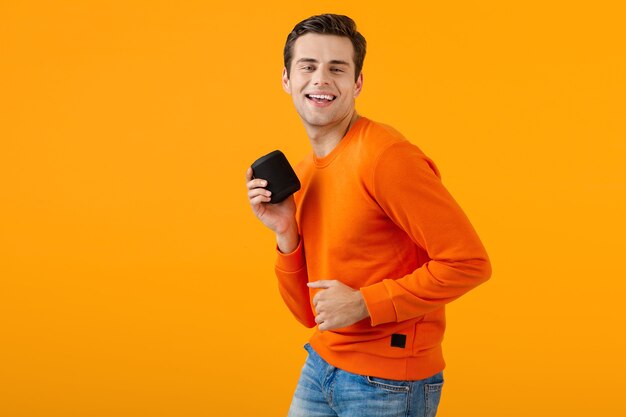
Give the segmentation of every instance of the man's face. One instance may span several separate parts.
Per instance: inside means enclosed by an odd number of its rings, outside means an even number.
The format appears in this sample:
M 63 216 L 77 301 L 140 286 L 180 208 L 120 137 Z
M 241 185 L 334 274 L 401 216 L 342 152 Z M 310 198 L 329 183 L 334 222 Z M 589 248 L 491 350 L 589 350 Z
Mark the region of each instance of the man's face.
M 324 35 L 312 33 L 307 33 L 296 40 L 293 47 L 293 55 L 290 74 L 284 68 L 282 82 L 284 90 L 291 95 L 295 106 L 306 127 L 330 127 L 351 116 L 354 110 L 355 100 L 362 88 L 362 75 L 355 81 L 355 67 L 353 59 L 354 50 L 350 38 L 331 35 Z

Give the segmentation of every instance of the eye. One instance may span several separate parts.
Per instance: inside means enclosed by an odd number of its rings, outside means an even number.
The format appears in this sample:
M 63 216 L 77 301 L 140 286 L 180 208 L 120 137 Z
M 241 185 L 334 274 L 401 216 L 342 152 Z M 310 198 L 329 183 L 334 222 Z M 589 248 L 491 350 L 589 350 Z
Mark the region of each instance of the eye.
M 334 72 L 338 73 L 345 72 L 342 69 L 338 68 L 332 68 L 331 71 Z
M 307 65 L 300 68 L 305 71 L 310 71 L 314 70 L 314 67 L 311 65 Z

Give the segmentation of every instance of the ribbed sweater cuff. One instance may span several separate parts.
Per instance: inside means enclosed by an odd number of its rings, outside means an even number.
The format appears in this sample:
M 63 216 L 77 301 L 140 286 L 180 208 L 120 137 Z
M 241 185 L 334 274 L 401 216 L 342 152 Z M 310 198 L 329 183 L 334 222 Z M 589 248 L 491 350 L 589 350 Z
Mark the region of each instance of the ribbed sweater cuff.
M 277 257 L 275 267 L 280 270 L 288 273 L 292 272 L 296 272 L 300 270 L 306 266 L 303 247 L 302 238 L 300 238 L 298 245 L 294 251 L 288 254 L 282 253 L 276 246 Z
M 383 281 L 370 286 L 359 288 L 363 297 L 370 315 L 371 325 L 374 326 L 385 323 L 397 321 L 397 315 L 393 304 Z

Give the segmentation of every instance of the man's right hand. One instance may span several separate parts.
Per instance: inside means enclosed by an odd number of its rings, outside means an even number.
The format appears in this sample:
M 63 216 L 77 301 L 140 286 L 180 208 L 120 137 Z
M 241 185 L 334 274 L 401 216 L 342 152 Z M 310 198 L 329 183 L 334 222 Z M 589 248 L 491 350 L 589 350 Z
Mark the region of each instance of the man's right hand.
M 271 196 L 271 192 L 265 188 L 267 185 L 267 181 L 262 179 L 252 179 L 253 172 L 251 167 L 247 169 L 246 176 L 249 202 L 255 215 L 264 225 L 276 233 L 279 250 L 284 253 L 289 253 L 296 249 L 299 239 L 297 224 L 295 216 L 296 212 L 296 208 L 293 196 L 290 196 L 282 202 L 275 204 L 270 204 Z

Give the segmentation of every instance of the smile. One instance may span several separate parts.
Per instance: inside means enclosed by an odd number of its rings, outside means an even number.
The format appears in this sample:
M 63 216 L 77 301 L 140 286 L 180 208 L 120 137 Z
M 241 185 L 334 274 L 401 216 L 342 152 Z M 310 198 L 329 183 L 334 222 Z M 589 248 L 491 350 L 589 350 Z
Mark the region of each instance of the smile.
M 310 100 L 316 103 L 328 103 L 333 101 L 336 97 L 337 96 L 325 94 L 306 94 L 305 97 Z

